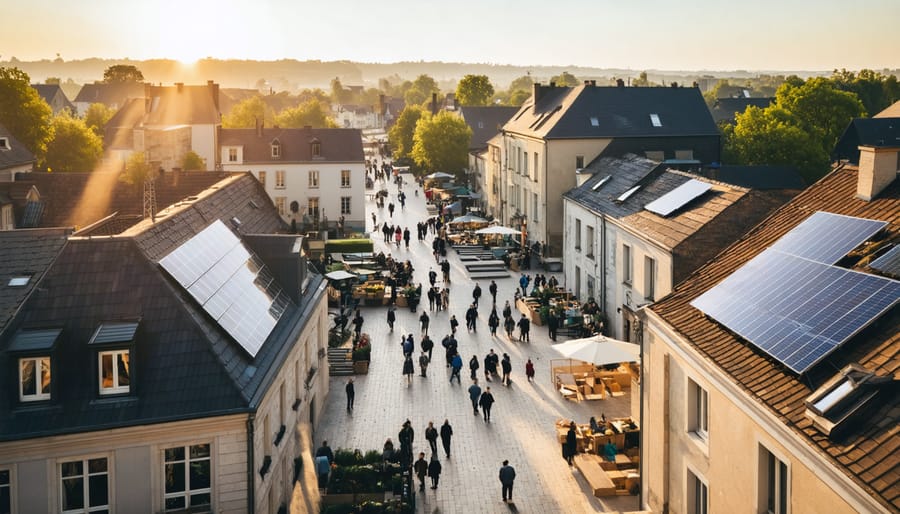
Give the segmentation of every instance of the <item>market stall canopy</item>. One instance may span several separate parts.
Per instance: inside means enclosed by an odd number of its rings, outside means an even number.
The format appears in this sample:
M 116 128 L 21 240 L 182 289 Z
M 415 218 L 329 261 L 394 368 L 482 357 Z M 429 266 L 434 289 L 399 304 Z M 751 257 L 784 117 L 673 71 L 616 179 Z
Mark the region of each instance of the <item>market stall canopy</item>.
M 443 213 L 453 212 L 456 213 L 461 213 L 462 211 L 462 206 L 460 202 L 454 202 L 444 207 L 443 208 Z
M 624 362 L 637 362 L 640 357 L 640 347 L 636 344 L 612 339 L 601 335 L 572 340 L 553 346 L 554 350 L 566 357 L 590 363 L 599 366 Z
M 488 223 L 488 220 L 480 217 L 469 214 L 461 216 L 455 218 L 449 222 L 450 224 L 471 223 Z
M 425 176 L 425 179 L 430 180 L 450 179 L 455 178 L 455 175 L 450 174 L 442 172 L 435 172 Z
M 519 230 L 503 226 L 491 226 L 475 231 L 475 234 L 492 235 L 518 235 L 522 232 Z
M 336 280 L 344 280 L 349 279 L 356 278 L 356 275 L 355 275 L 343 270 L 338 270 L 336 271 L 330 272 L 325 275 L 327 279 Z

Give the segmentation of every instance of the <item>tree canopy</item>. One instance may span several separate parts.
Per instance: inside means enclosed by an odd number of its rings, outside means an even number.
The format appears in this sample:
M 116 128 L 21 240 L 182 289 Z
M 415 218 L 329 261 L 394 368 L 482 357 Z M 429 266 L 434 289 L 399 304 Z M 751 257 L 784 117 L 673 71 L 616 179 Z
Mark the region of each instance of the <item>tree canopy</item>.
M 566 71 L 565 71 L 558 75 L 553 77 L 549 80 L 557 85 L 555 86 L 565 86 L 570 87 L 579 85 L 579 80 L 573 75 Z
M 437 115 L 424 117 L 417 122 L 411 155 L 417 164 L 425 170 L 434 171 L 442 171 L 459 175 L 466 168 L 468 156 L 468 149 L 472 135 L 472 131 L 460 117 L 447 111 L 441 111 Z
M 104 134 L 104 129 L 107 123 L 115 113 L 115 110 L 101 103 L 90 104 L 84 115 L 85 124 L 98 136 L 102 138 Z
M 407 105 L 423 105 L 431 99 L 433 93 L 441 93 L 437 83 L 432 77 L 422 74 L 417 77 L 409 86 L 404 93 L 404 99 Z
M 455 94 L 456 100 L 460 106 L 484 106 L 489 104 L 494 93 L 494 88 L 489 79 L 486 75 L 479 75 L 467 74 L 459 82 Z
M 113 65 L 104 70 L 103 82 L 108 83 L 142 82 L 145 80 L 142 73 L 135 65 Z
M 193 151 L 188 151 L 182 159 L 181 164 L 182 169 L 186 171 L 205 171 L 207 167 L 204 160 L 200 155 Z
M 865 108 L 855 93 L 840 91 L 827 78 L 815 77 L 807 80 L 797 87 L 786 83 L 779 87 L 776 93 L 776 104 L 793 115 L 798 126 L 813 135 L 820 143 L 823 149 L 830 153 L 842 133 L 853 118 L 865 116 Z
M 394 158 L 399 159 L 411 157 L 412 148 L 414 143 L 413 139 L 418 122 L 423 116 L 425 112 L 422 108 L 416 105 L 407 105 L 399 115 L 393 126 L 389 129 L 388 138 Z
M 288 128 L 301 128 L 307 126 L 315 128 L 337 128 L 337 124 L 318 100 L 314 99 L 310 99 L 295 107 L 286 109 L 279 113 L 275 118 L 275 122 L 278 126 Z
M 13 136 L 39 158 L 43 156 L 52 134 L 51 119 L 52 112 L 50 106 L 41 98 L 36 90 L 30 86 L 30 76 L 17 68 L 0 67 L 0 120 Z
M 240 102 L 234 106 L 230 112 L 222 117 L 222 124 L 223 128 L 251 128 L 255 127 L 257 122 L 264 123 L 269 125 L 273 124 L 275 117 L 274 110 L 266 104 L 262 97 L 256 95 Z
M 875 115 L 900 99 L 900 83 L 895 75 L 887 75 L 867 69 L 862 69 L 857 74 L 843 69 L 834 71 L 830 79 L 839 90 L 855 93 L 858 97 L 869 115 Z
M 103 147 L 102 140 L 85 124 L 84 120 L 72 117 L 66 113 L 54 117 L 52 121 L 52 129 L 53 135 L 48 144 L 46 154 L 43 160 L 43 167 L 49 171 L 58 172 L 91 172 L 103 156 Z
M 122 174 L 120 180 L 131 185 L 142 185 L 150 178 L 153 171 L 152 165 L 147 161 L 144 152 L 134 152 L 126 161 L 125 166 Z

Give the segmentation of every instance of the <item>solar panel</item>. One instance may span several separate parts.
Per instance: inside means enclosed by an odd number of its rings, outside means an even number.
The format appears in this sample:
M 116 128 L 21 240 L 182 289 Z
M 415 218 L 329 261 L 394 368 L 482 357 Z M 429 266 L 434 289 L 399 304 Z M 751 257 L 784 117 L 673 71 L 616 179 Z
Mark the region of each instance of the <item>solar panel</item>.
M 834 264 L 863 242 L 869 239 L 886 225 L 884 221 L 872 220 L 818 211 L 777 241 L 771 248 L 826 264 Z
M 884 254 L 869 264 L 870 268 L 895 276 L 900 276 L 900 245 L 896 245 Z
M 667 216 L 703 194 L 711 188 L 711 184 L 693 179 L 691 179 L 646 205 L 644 208 L 662 216 Z
M 736 333 L 798 374 L 804 373 L 900 301 L 900 282 L 882 277 L 853 271 L 789 254 L 770 248 L 748 262 L 716 286 L 692 301 L 692 305 Z
M 290 301 L 259 258 L 250 252 L 243 244 L 221 221 L 217 220 L 159 261 L 161 266 L 199 303 L 209 315 L 251 355 L 255 356 L 289 305 Z

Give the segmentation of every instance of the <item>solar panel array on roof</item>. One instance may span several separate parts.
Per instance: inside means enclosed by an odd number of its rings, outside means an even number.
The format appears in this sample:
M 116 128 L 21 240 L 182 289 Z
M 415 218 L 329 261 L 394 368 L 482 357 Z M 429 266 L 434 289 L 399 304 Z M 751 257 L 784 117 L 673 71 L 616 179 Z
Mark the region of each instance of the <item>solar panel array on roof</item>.
M 891 275 L 900 277 L 900 245 L 896 245 L 868 265 L 871 267 L 871 268 Z
M 772 248 L 797 256 L 802 257 L 826 264 L 833 264 L 837 262 L 860 244 L 873 236 L 888 223 L 882 221 L 866 219 L 818 211 L 777 241 Z
M 181 245 L 161 260 L 160 265 L 187 290 L 189 294 L 203 306 L 204 310 L 252 356 L 256 355 L 286 309 L 290 301 L 260 260 L 245 248 L 243 244 L 221 221 L 217 221 Z
M 860 239 L 864 233 L 873 234 L 883 226 L 882 222 L 817 213 L 780 239 L 774 245 L 746 263 L 720 283 L 692 301 L 691 305 L 730 329 L 798 374 L 804 373 L 900 301 L 900 282 L 883 277 L 858 272 L 831 265 L 867 238 Z M 788 253 L 784 248 L 793 248 L 807 256 Z M 803 241 L 816 245 L 814 251 L 801 245 Z M 840 230 L 829 224 L 829 219 L 836 221 Z M 822 260 L 809 258 L 808 254 L 819 255 Z M 845 248 L 844 253 L 839 255 L 837 248 Z M 855 237 L 845 233 L 855 230 Z
M 645 209 L 665 217 L 669 215 L 703 194 L 711 188 L 711 184 L 694 179 L 690 179 L 676 188 L 646 205 Z

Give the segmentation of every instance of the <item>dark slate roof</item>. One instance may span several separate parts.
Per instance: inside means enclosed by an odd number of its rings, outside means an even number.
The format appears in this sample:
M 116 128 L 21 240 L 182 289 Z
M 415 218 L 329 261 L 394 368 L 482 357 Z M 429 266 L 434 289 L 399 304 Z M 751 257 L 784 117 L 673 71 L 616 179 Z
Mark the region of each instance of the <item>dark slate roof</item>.
M 342 129 L 330 128 L 326 129 L 308 128 L 263 128 L 260 136 L 255 129 L 220 129 L 219 146 L 243 146 L 243 160 L 245 164 L 278 162 L 289 163 L 333 162 L 365 162 L 362 144 L 362 132 L 358 129 Z M 281 146 L 281 158 L 276 160 L 271 157 L 271 144 L 277 140 Z M 311 143 L 316 140 L 320 142 L 321 156 L 313 158 L 311 151 Z
M 25 164 L 34 163 L 36 160 L 35 156 L 19 141 L 9 132 L 7 128 L 0 123 L 0 137 L 8 138 L 10 150 L 0 149 L 0 169 L 11 168 Z
M 97 172 L 89 173 L 54 173 L 34 172 L 17 175 L 17 183 L 37 186 L 45 208 L 39 224 L 44 227 L 85 227 L 116 212 L 121 216 L 143 214 L 142 188 L 122 182 L 118 173 Z M 229 175 L 225 173 L 209 172 L 163 173 L 156 183 L 157 208 L 161 209 L 203 191 Z
M 794 167 L 761 165 L 757 166 L 722 165 L 717 168 L 706 168 L 703 173 L 707 177 L 724 182 L 748 188 L 761 190 L 782 189 L 794 189 L 799 190 L 806 187 L 805 181 Z
M 53 261 L 64 247 L 71 230 L 55 228 L 57 229 L 40 229 L 0 231 L 0 335 L 6 329 L 19 307 L 29 295 Z M 26 286 L 14 287 L 8 286 L 11 277 L 32 276 Z
M 861 424 L 844 439 L 835 442 L 813 426 L 812 422 L 805 414 L 804 400 L 839 370 L 854 362 L 882 376 L 897 376 L 900 371 L 900 307 L 895 307 L 800 378 L 692 306 L 690 302 L 711 288 L 817 211 L 888 221 L 885 239 L 900 239 L 900 181 L 896 180 L 869 202 L 855 198 L 859 171 L 853 165 L 840 167 L 804 191 L 680 284 L 670 295 L 653 305 L 650 309 L 745 392 L 752 402 L 760 405 L 812 447 L 819 450 L 820 457 L 842 471 L 888 510 L 900 511 L 900 467 L 897 459 L 900 446 L 900 396 L 881 395 L 877 408 L 868 417 L 870 422 Z
M 85 84 L 79 92 L 74 101 L 78 103 L 101 103 L 111 107 L 113 105 L 121 107 L 128 98 L 142 98 L 144 95 L 144 83 L 105 83 L 99 82 L 92 84 Z
M 134 147 L 133 132 L 134 128 L 142 122 L 145 112 L 145 100 L 142 98 L 133 98 L 127 100 L 116 112 L 107 123 L 104 128 L 104 146 L 108 149 L 130 149 Z
M 518 107 L 502 106 L 488 106 L 484 107 L 468 106 L 460 107 L 460 115 L 466 123 L 472 130 L 472 138 L 469 146 L 470 150 L 486 148 L 489 140 L 498 134 L 505 123 L 518 111 Z
M 748 107 L 753 106 L 763 109 L 767 107 L 773 103 L 775 99 L 771 97 L 755 98 L 738 97 L 734 98 L 718 98 L 710 111 L 713 118 L 716 123 L 725 122 L 733 123 L 735 119 L 736 114 L 744 112 Z
M 877 147 L 900 147 L 900 117 L 883 117 L 881 118 L 856 118 L 851 121 L 834 148 L 832 157 L 836 160 L 847 160 L 853 164 L 858 164 L 860 152 L 857 147 L 863 145 Z
M 606 87 L 583 85 L 574 87 L 559 87 L 539 86 L 540 96 L 535 105 L 534 97 L 525 103 L 504 127 L 504 131 L 544 139 L 572 139 L 689 136 L 718 136 L 718 130 L 698 88 L 642 87 Z M 661 126 L 655 128 L 651 121 L 651 113 L 659 116 Z M 596 126 L 592 123 L 592 118 L 596 118 Z
M 144 95 L 146 99 L 145 114 L 143 121 L 144 125 L 163 125 L 167 126 L 180 125 L 217 124 L 221 122 L 221 115 L 219 109 L 219 86 L 213 82 L 205 85 L 146 86 Z
M 65 93 L 59 84 L 31 84 L 31 87 L 37 90 L 38 93 L 52 108 L 54 99 L 62 97 L 63 102 L 62 109 L 68 109 L 73 113 L 76 111 L 75 107 L 65 94 Z
M 23 308 L 18 329 L 62 328 L 62 337 L 51 354 L 56 363 L 53 376 L 52 401 L 23 408 L 18 406 L 12 377 L 0 397 L 0 441 L 207 417 L 254 410 L 311 316 L 311 312 L 324 297 L 324 281 L 316 274 L 298 303 L 291 304 L 255 357 L 251 357 L 214 322 L 187 292 L 158 265 L 158 259 L 217 219 L 227 221 L 236 216 L 242 220 L 239 231 L 281 228 L 283 224 L 270 202 L 257 208 L 248 205 L 251 198 L 258 203 L 265 195 L 257 181 L 247 174 L 227 178 L 189 202 L 171 209 L 155 224 L 148 220 L 115 237 L 72 238 L 41 283 L 41 291 L 31 296 Z M 132 362 L 133 393 L 122 397 L 97 399 L 94 348 L 88 348 L 99 327 L 112 325 L 134 331 Z M 9 370 L 15 356 L 8 352 L 9 342 L 21 331 L 0 333 L 0 368 Z

